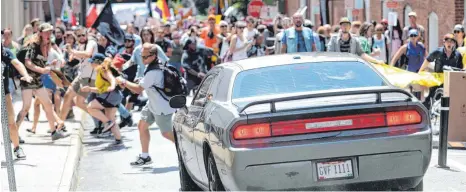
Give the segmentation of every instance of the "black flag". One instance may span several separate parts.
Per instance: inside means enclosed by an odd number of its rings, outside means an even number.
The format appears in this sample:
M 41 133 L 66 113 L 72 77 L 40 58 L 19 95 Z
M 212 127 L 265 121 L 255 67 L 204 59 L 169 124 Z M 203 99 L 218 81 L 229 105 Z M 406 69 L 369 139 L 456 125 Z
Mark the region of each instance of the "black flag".
M 151 17 L 153 17 L 152 14 L 151 1 L 153 0 L 146 0 L 146 4 L 148 8 L 150 18 Z
M 93 28 L 94 28 L 100 33 L 104 36 L 108 38 L 111 42 L 119 46 L 123 45 L 124 43 L 124 39 L 125 33 L 121 28 L 118 22 L 114 16 L 111 6 L 111 0 L 108 0 L 105 5 L 92 27 Z

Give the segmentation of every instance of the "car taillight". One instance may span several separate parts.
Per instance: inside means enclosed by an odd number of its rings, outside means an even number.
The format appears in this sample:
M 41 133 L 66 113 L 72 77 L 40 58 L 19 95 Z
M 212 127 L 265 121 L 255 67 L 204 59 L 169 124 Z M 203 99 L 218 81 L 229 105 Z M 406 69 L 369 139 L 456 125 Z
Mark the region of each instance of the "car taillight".
M 414 124 L 420 123 L 422 121 L 422 117 L 421 116 L 418 112 L 414 110 L 409 110 L 411 111 L 405 111 L 387 112 L 386 114 L 387 122 L 387 126 L 405 125 Z
M 262 124 L 257 124 L 243 125 L 236 127 L 233 132 L 233 138 L 237 140 L 246 139 L 262 138 L 271 136 L 270 124 L 268 123 L 260 123 Z
M 240 125 L 233 130 L 233 139 L 237 140 L 248 139 L 263 138 L 277 136 L 293 135 L 311 133 L 318 133 L 336 131 L 350 130 L 371 128 L 418 124 L 422 122 L 422 117 L 420 113 L 415 110 L 408 110 L 406 111 L 398 111 L 382 113 L 362 114 L 356 115 L 329 117 L 297 120 L 281 121 L 269 123 L 265 123 L 244 125 Z

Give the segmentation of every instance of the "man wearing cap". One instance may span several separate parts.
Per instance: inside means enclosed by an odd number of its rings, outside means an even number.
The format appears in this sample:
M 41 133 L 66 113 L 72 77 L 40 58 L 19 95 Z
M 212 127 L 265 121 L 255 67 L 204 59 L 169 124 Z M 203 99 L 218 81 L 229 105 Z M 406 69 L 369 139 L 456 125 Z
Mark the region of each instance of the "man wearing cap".
M 437 49 L 428 55 L 421 67 L 419 72 L 425 71 L 428 67 L 431 62 L 435 62 L 434 68 L 434 72 L 439 73 L 443 73 L 443 66 L 449 66 L 462 69 L 464 68 L 462 55 L 455 49 L 456 42 L 453 34 L 449 33 L 443 36 L 444 46 Z M 430 100 L 435 92 L 437 88 L 442 86 L 437 86 L 429 88 L 429 96 L 425 99 L 424 104 L 428 108 L 430 108 Z
M 130 163 L 131 166 L 140 166 L 152 163 L 151 157 L 149 155 L 150 132 L 148 128 L 155 122 L 158 126 L 163 136 L 174 143 L 174 136 L 172 130 L 172 116 L 176 109 L 171 108 L 168 101 L 165 98 L 171 99 L 162 93 L 164 92 L 160 92 L 155 88 L 163 88 L 164 78 L 164 73 L 159 67 L 159 62 L 157 56 L 157 48 L 154 44 L 144 43 L 141 55 L 144 63 L 148 67 L 143 77 L 138 84 L 129 82 L 122 78 L 117 77 L 117 82 L 121 85 L 138 94 L 141 94 L 144 90 L 148 95 L 149 101 L 143 109 L 141 113 L 141 119 L 138 124 L 142 149 L 142 152 L 135 161 Z
M 405 43 L 409 40 L 409 31 L 412 29 L 417 29 L 417 30 L 419 33 L 420 39 L 419 41 L 423 43 L 425 43 L 425 30 L 423 26 L 418 24 L 417 23 L 417 16 L 416 12 L 411 12 L 408 14 L 409 18 L 409 25 L 404 27 L 403 30 L 403 34 L 402 38 Z
M 463 69 L 462 57 L 460 53 L 456 50 L 455 46 L 456 42 L 453 34 L 449 33 L 444 36 L 443 41 L 444 39 L 444 46 L 437 49 L 428 55 L 420 69 L 419 72 L 426 70 L 429 65 L 430 62 L 435 62 L 434 72 L 441 73 L 443 72 L 443 66 L 449 66 Z
M 379 64 L 383 64 L 384 62 L 380 60 L 378 60 L 365 53 L 364 52 L 358 39 L 359 38 L 352 37 L 352 36 L 349 31 L 351 26 L 351 23 L 348 18 L 344 17 L 340 19 L 340 32 L 338 35 L 332 36 L 329 42 L 327 51 L 332 52 L 345 52 L 355 54 L 359 56 L 363 59 L 368 62 Z
M 316 51 L 316 47 L 314 39 L 313 31 L 309 28 L 303 27 L 304 22 L 304 18 L 302 14 L 298 13 L 293 15 L 293 22 L 295 26 L 285 30 L 281 41 L 282 43 L 282 48 L 281 53 L 288 53 L 305 52 L 309 52 Z
M 405 54 L 407 61 L 407 63 L 401 63 L 407 65 L 406 71 L 407 70 L 411 72 L 417 73 L 421 67 L 426 55 L 427 54 L 426 49 L 423 44 L 419 42 L 419 34 L 417 30 L 418 29 L 411 29 L 409 32 L 409 41 L 404 45 L 400 47 L 393 57 L 390 63 L 391 66 L 395 66 L 396 63 L 401 56 Z

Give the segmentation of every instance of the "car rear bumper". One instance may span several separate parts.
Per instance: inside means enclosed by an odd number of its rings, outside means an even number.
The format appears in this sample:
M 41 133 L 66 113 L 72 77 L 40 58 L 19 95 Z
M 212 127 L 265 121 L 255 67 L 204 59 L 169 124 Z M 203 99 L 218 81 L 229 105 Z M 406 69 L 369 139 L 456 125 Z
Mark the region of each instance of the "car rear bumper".
M 218 167 L 222 182 L 227 189 L 232 190 L 287 190 L 296 189 L 301 190 L 305 189 L 334 187 L 338 186 L 345 190 L 349 186 L 357 186 L 366 183 L 381 183 L 382 187 L 387 189 L 400 187 L 404 189 L 415 187 L 419 183 L 427 169 L 430 162 L 431 152 L 431 129 L 409 135 L 330 142 L 326 141 L 322 143 L 316 142 L 301 145 L 248 149 L 229 148 L 228 156 Z M 316 162 L 330 160 L 336 158 L 352 159 L 354 177 L 349 179 L 326 181 L 318 181 Z

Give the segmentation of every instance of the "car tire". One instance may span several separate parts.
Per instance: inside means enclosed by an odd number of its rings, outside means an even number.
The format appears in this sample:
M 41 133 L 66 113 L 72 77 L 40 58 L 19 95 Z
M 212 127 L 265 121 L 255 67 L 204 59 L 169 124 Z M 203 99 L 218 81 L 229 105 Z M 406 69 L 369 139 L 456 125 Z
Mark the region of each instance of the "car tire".
M 187 170 L 183 160 L 181 156 L 180 151 L 178 147 L 178 144 L 176 143 L 177 152 L 178 156 L 179 167 L 180 185 L 180 191 L 202 191 L 202 190 L 192 179 Z
M 218 173 L 216 165 L 213 154 L 212 152 L 209 152 L 207 163 L 207 172 L 209 183 L 209 190 L 212 191 L 225 191 L 225 189 L 220 179 L 220 177 Z
M 423 181 L 421 181 L 415 188 L 409 189 L 409 191 L 423 191 Z

